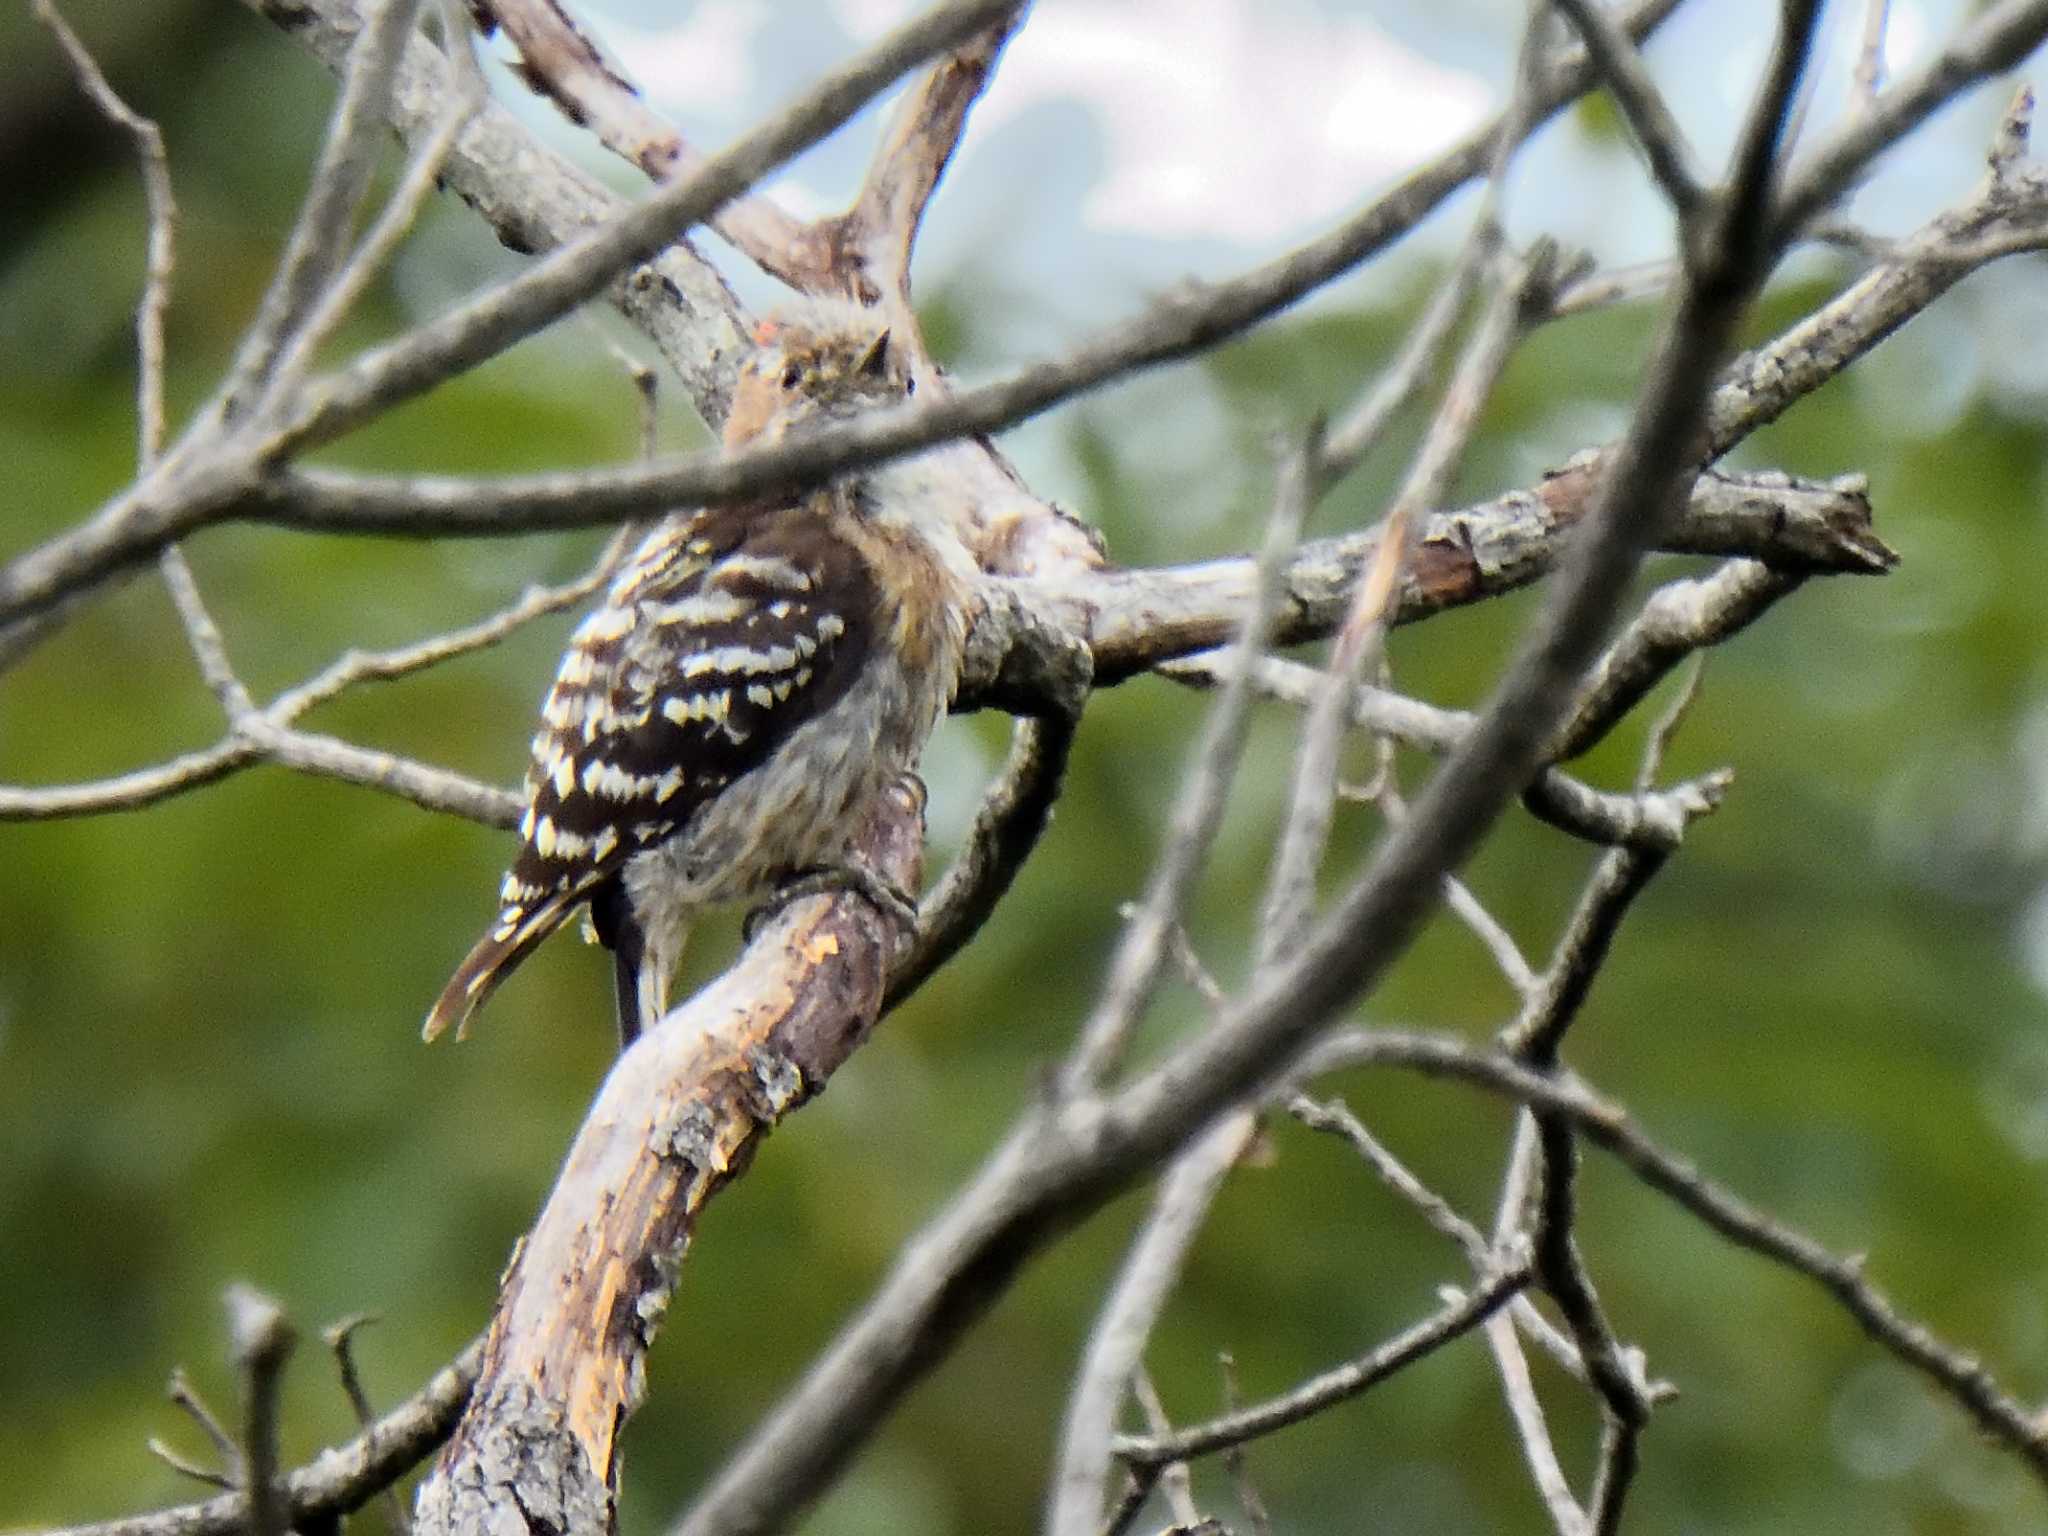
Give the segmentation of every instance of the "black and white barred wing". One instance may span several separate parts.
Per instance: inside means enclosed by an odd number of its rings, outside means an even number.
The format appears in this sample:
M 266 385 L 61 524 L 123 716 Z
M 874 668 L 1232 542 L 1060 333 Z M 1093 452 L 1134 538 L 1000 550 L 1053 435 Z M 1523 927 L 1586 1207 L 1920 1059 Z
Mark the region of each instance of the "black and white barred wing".
M 601 606 L 576 631 L 546 700 L 527 778 L 521 849 L 502 886 L 498 918 L 459 968 L 426 1019 L 427 1039 L 466 1021 L 513 968 L 632 858 L 680 832 L 696 809 L 767 758 L 780 740 L 843 694 L 857 675 L 867 638 L 854 616 L 869 606 L 844 600 L 870 579 L 857 556 L 838 542 L 806 537 L 805 521 L 755 506 L 709 509 L 666 523 L 644 542 Z

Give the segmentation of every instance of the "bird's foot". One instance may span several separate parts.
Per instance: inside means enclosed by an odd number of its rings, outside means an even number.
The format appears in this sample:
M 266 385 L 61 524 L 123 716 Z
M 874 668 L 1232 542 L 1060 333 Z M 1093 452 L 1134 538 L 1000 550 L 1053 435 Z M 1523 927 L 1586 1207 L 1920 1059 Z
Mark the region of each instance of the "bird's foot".
M 810 896 L 851 891 L 865 898 L 871 905 L 900 924 L 911 940 L 918 936 L 918 907 L 915 898 L 864 862 L 850 861 L 800 871 L 779 886 L 764 902 L 748 913 L 743 923 L 743 939 L 751 944 L 761 926 L 792 902 Z

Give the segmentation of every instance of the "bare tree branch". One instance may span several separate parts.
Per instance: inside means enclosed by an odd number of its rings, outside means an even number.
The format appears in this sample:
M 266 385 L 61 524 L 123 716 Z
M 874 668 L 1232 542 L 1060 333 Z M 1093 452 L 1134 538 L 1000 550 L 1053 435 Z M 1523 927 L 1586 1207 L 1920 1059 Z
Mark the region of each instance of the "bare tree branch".
M 1872 109 L 1884 83 L 1885 65 L 1885 40 L 1889 16 L 1889 0 L 1866 0 L 1864 26 L 1853 77 L 1853 109 L 1864 114 Z
M 1310 467 L 1316 458 L 1314 435 L 1282 464 L 1254 586 L 1222 692 L 1208 714 L 1176 806 L 1164 853 L 1114 955 L 1101 999 L 1084 1024 L 1060 1076 L 1061 1092 L 1071 1095 L 1089 1090 L 1116 1069 L 1131 1032 L 1150 999 L 1168 951 L 1168 939 L 1220 821 L 1248 728 L 1252 671 L 1275 631 L 1284 562 L 1295 544 L 1313 498 Z
M 447 1438 L 471 1392 L 481 1361 L 483 1341 L 480 1337 L 431 1379 L 414 1397 L 390 1411 L 356 1439 L 329 1450 L 279 1481 L 279 1496 L 291 1524 L 298 1528 L 353 1511 L 399 1480 Z M 129 1518 L 50 1531 L 45 1536 L 232 1536 L 247 1529 L 247 1499 L 240 1492 Z
M 1708 577 L 1671 582 L 1654 593 L 1589 676 L 1565 733 L 1553 754 L 1557 761 L 1571 760 L 1599 741 L 1685 656 L 1725 641 L 1803 583 L 1804 576 L 1745 560 L 1729 561 Z
M 323 1338 L 334 1355 L 341 1384 L 362 1429 L 373 1445 L 376 1428 L 376 1415 L 362 1383 L 353 1348 L 353 1334 L 376 1319 L 369 1314 L 357 1313 L 343 1319 L 323 1331 Z M 386 1487 L 380 1497 L 389 1531 L 396 1536 L 411 1536 L 410 1519 L 394 1488 Z
M 1161 570 L 1072 573 L 1050 581 L 992 583 L 988 607 L 975 628 L 961 702 L 1057 713 L 1074 708 L 1077 668 L 1088 667 L 1104 683 L 1228 640 L 1253 590 L 1253 562 L 1235 559 Z M 352 653 L 277 698 L 214 747 L 97 782 L 36 789 L 0 786 L 0 822 L 136 810 L 264 761 L 397 792 L 420 804 L 504 827 L 518 818 L 510 794 L 434 768 L 289 730 L 303 713 L 360 681 L 396 678 L 497 642 L 528 621 L 571 606 L 603 584 L 608 558 L 573 583 L 530 590 L 506 610 L 471 626 L 384 653 Z M 1821 486 L 1770 475 L 1745 478 L 1701 477 L 1687 512 L 1662 542 L 1677 551 L 1754 553 L 1768 560 L 1854 572 L 1885 570 L 1895 558 L 1870 529 L 1869 506 L 1856 480 Z M 1594 483 L 1590 466 L 1576 466 L 1551 477 L 1536 491 L 1423 521 L 1401 613 L 1409 620 L 1520 587 L 1549 571 L 1583 513 Z M 1373 558 L 1378 535 L 1370 532 L 1306 544 L 1291 556 L 1282 579 L 1286 598 L 1278 639 L 1291 642 L 1324 634 L 1341 619 L 1355 573 Z M 1616 800 L 1550 774 L 1538 780 L 1538 813 L 1605 842 L 1638 836 L 1644 819 Z M 1360 722 L 1434 751 L 1449 751 L 1470 718 L 1412 704 L 1400 724 L 1361 706 Z M 1270 661 L 1259 663 L 1261 689 L 1287 696 Z M 1200 682 L 1208 665 L 1197 661 L 1175 675 Z M 1094 660 L 1075 653 L 1075 635 L 1090 635 Z
M 486 1348 L 481 1376 L 462 1424 L 419 1495 L 414 1521 L 422 1536 L 480 1530 L 591 1531 L 612 1529 L 618 1435 L 644 1393 L 645 1360 L 703 1205 L 743 1171 L 765 1133 L 819 1091 L 875 1023 L 892 952 L 904 937 L 891 916 L 848 894 L 797 900 L 763 926 L 735 966 L 623 1052 L 587 1116 L 550 1199 L 508 1271 Z M 884 797 L 859 852 L 885 879 L 914 889 L 922 839 L 922 794 L 907 783 Z
M 1691 150 L 1631 41 L 1598 0 L 1553 0 L 1585 42 L 1602 77 L 1642 149 L 1652 174 L 1683 227 L 1691 222 L 1707 197 Z
M 511 39 L 519 53 L 518 73 L 534 90 L 551 100 L 571 123 L 588 128 L 604 146 L 660 183 L 695 172 L 706 162 L 676 128 L 648 105 L 618 62 L 607 55 L 561 0 L 475 0 L 476 13 Z M 735 198 L 710 218 L 710 226 L 764 270 L 804 289 L 804 227 L 762 193 Z
M 932 1363 L 1045 1238 L 1197 1132 L 1230 1103 L 1263 1092 L 1337 1009 L 1347 1005 L 1403 949 L 1452 872 L 1519 784 L 1531 778 L 1644 550 L 1679 506 L 1696 473 L 1687 450 L 1704 425 L 1707 386 L 1774 254 L 1768 221 L 1770 158 L 1740 158 L 1747 177 L 1724 195 L 1657 352 L 1630 433 L 1616 454 L 1548 609 L 1483 718 L 1302 953 L 1160 1065 L 1104 1100 L 1080 1095 L 1027 1114 L 954 1205 L 913 1248 L 918 1262 L 897 1267 L 869 1305 L 708 1490 L 680 1529 L 689 1536 L 770 1530 L 870 1432 L 879 1415 Z M 1754 121 L 1776 124 L 1795 72 L 1774 66 Z M 1785 51 L 1803 53 L 1809 7 L 1794 16 Z
M 836 281 L 854 280 L 859 297 L 888 307 L 893 325 L 917 326 L 909 304 L 909 276 L 913 247 L 930 200 L 964 132 L 968 114 L 989 81 L 999 55 L 1026 8 L 1023 4 L 933 66 L 897 109 L 874 154 L 857 200 L 845 214 L 814 227 L 811 237 L 830 252 L 827 267 Z
M 0 623 L 31 616 L 67 593 L 208 522 L 265 511 L 281 518 L 307 491 L 272 472 L 288 456 L 327 441 L 498 351 L 590 296 L 849 116 L 872 95 L 921 59 L 954 46 L 1009 12 L 1014 0 L 955 0 L 887 38 L 700 170 L 541 259 L 533 268 L 391 344 L 368 353 L 334 376 L 314 382 L 235 455 L 210 454 L 189 472 L 150 475 L 81 525 L 0 568 Z M 1134 369 L 1190 355 L 1286 307 L 1398 238 L 1490 161 L 1498 126 L 1487 128 L 1331 233 L 1228 284 L 1173 296 L 1059 364 L 1039 364 L 1008 381 L 909 411 L 892 411 L 810 435 L 797 456 L 778 444 L 732 459 L 764 478 L 744 493 L 822 476 L 864 460 L 998 428 Z M 1538 121 L 1578 94 L 1591 75 L 1581 59 L 1560 63 L 1536 109 Z M 1678 0 L 1642 0 L 1630 21 L 1646 29 L 1663 18 Z M 715 499 L 670 486 L 654 498 L 667 505 Z M 342 499 L 361 522 L 373 498 L 360 488 Z
M 1728 637 L 1816 572 L 1890 568 L 1860 487 L 1702 477 L 1699 466 L 1852 360 L 1975 264 L 2048 243 L 2048 178 L 2020 161 L 2026 118 L 2016 107 L 1979 196 L 1894 248 L 1834 302 L 1715 381 L 1740 319 L 1784 247 L 1929 111 L 2048 31 L 2048 0 L 2009 0 L 1964 27 L 1932 67 L 1881 93 L 1872 70 L 1851 125 L 1784 172 L 1816 5 L 1793 0 L 1724 187 L 1703 187 L 1625 32 L 1669 9 L 1652 1 L 1620 26 L 1596 6 L 1563 0 L 1589 47 L 1488 131 L 1335 230 L 1236 280 L 1181 293 L 1052 363 L 760 453 L 497 484 L 342 476 L 289 462 L 581 303 L 699 220 L 735 208 L 752 179 L 925 57 L 957 46 L 911 93 L 851 213 L 800 233 L 839 241 L 822 271 L 903 310 L 917 223 L 1014 14 L 988 0 L 933 10 L 737 146 L 587 236 L 556 229 L 557 255 L 449 316 L 307 384 L 312 357 L 408 225 L 440 167 L 487 182 L 474 147 L 499 125 L 449 108 L 426 120 L 410 92 L 435 71 L 407 0 L 392 0 L 363 26 L 319 177 L 221 404 L 161 462 L 161 307 L 154 190 L 143 397 L 144 475 L 130 491 L 0 574 L 0 655 L 86 592 L 155 552 L 228 732 L 215 748 L 98 785 L 0 791 L 0 819 L 134 807 L 264 761 L 382 787 L 479 820 L 510 821 L 511 795 L 296 726 L 300 714 L 359 682 L 403 675 L 496 638 L 551 607 L 535 592 L 483 623 L 394 652 L 350 655 L 259 709 L 239 679 L 175 540 L 230 517 L 302 527 L 440 535 L 614 520 L 681 501 L 729 499 L 1008 423 L 1143 366 L 1194 353 L 1269 316 L 1396 239 L 1464 178 L 1480 141 L 1494 177 L 1471 249 L 1492 254 L 1500 169 L 1525 127 L 1598 78 L 1614 89 L 1686 231 L 1674 305 L 1626 437 L 1517 497 L 1426 520 L 1463 450 L 1474 408 L 1524 322 L 1565 312 L 1570 292 L 1524 307 L 1525 271 L 1486 314 L 1386 531 L 1295 548 L 1281 517 L 1263 562 L 1106 572 L 1082 537 L 1015 482 L 999 520 L 974 496 L 961 514 L 993 579 L 962 701 L 1032 709 L 960 864 L 926 906 L 928 934 L 896 974 L 900 996 L 970 937 L 1027 856 L 1047 816 L 1084 691 L 1245 635 L 1159 871 L 1055 1096 L 1030 1108 L 985 1167 L 685 1521 L 688 1536 L 768 1531 L 783 1526 L 1038 1250 L 1147 1170 L 1173 1160 L 1157 1214 L 1108 1304 L 1077 1390 L 1052 1516 L 1062 1536 L 1092 1534 L 1108 1501 L 1112 1449 L 1136 1473 L 1110 1524 L 1129 1522 L 1161 1468 L 1316 1411 L 1476 1325 L 1486 1327 L 1537 1482 L 1560 1532 L 1617 1528 L 1657 1385 L 1609 1324 L 1574 1240 L 1577 1141 L 1601 1145 L 1713 1229 L 1807 1275 L 2048 1481 L 2048 1434 L 1976 1362 L 1905 1318 L 1846 1261 L 1751 1210 L 1654 1145 L 1556 1060 L 1625 910 L 1727 779 L 1654 789 L 1658 760 L 1685 698 L 1655 731 L 1633 793 L 1602 794 L 1546 765 L 1603 737 L 1685 654 Z M 686 1036 L 673 1016 L 655 1053 L 614 1074 L 541 1224 L 509 1276 L 476 1404 L 429 1489 L 429 1528 L 582 1529 L 612 1520 L 618 1431 L 639 1400 L 645 1353 L 702 1203 L 743 1167 L 761 1132 L 818 1087 L 882 1007 L 893 936 L 862 905 L 792 908 L 688 1017 L 724 1007 L 710 1034 Z M 1493 1242 L 1437 1200 L 1433 1219 L 1474 1261 L 1480 1283 L 1422 1325 L 1280 1400 L 1189 1428 L 1111 1440 L 1119 1406 L 1210 1195 L 1250 1136 L 1257 1107 L 1300 1072 L 1349 1060 L 1444 1073 L 1529 1105 L 1546 1174 L 1527 1256 L 1526 1157 L 1512 1164 Z M 1177 909 L 1213 838 L 1251 689 L 1297 690 L 1305 671 L 1262 648 L 1335 631 L 1340 651 L 1304 756 L 1260 964 L 1244 997 L 1216 996 L 1208 1028 L 1116 1088 L 1104 1086 L 1177 941 Z M 1424 1036 L 1318 1036 L 1376 980 L 1446 891 L 1525 999 L 1503 1054 Z M 1384 625 L 1509 589 L 1557 569 L 1551 600 L 1488 708 L 1464 717 L 1354 684 Z M 1452 873 L 1518 789 L 1538 813 L 1610 841 L 1543 977 Z M 1381 751 L 1385 842 L 1323 923 L 1308 921 L 1336 781 L 1334 745 L 1353 722 L 1429 746 L 1449 760 L 1410 813 Z M 1533 1280 L 1557 1298 L 1573 1342 L 1531 1331 L 1594 1386 L 1609 1426 L 1585 1510 L 1561 1474 L 1511 1324 Z M 485 0 L 521 34 L 531 73 L 616 141 L 650 128 L 628 85 L 551 0 Z M 275 1480 L 275 1379 L 251 1367 L 248 1481 L 226 1519 L 268 1533 L 302 1518 L 298 1479 Z M 1355 416 L 1353 441 L 1303 454 L 1281 505 L 1294 519 L 1371 438 L 1422 372 L 1407 359 Z M 424 148 L 353 260 L 344 263 L 377 123 L 389 112 Z M 1601 644 L 1644 553 L 1661 545 L 1735 556 L 1709 577 L 1663 587 L 1613 643 Z M 1005 546 L 1021 525 L 1057 528 L 1046 560 Z M 194 1528 L 176 1510 L 131 1527 L 159 1536 Z M 991 486 L 1007 473 L 990 451 L 961 482 Z M 914 862 L 917 836 L 898 814 L 892 854 Z M 719 365 L 706 364 L 694 392 L 717 408 Z M 712 333 L 736 311 L 728 302 L 686 328 Z M 691 153 L 659 120 L 672 170 Z M 1464 295 L 1425 321 L 1440 341 Z M 337 0 L 305 0 L 328 33 Z
M 1899 80 L 1843 125 L 1832 138 L 1800 158 L 1787 173 L 1774 213 L 1773 239 L 1784 240 L 1842 195 L 1883 147 L 1896 141 L 1970 85 L 2015 68 L 2039 43 L 2048 29 L 2048 4 L 2042 0 L 2004 0 L 1953 33 L 1945 47 L 1910 76 Z
M 362 0 L 363 25 L 351 53 L 325 143 L 309 180 L 308 191 L 257 318 L 244 337 L 221 397 L 221 415 L 229 417 L 250 406 L 269 380 L 274 365 L 328 287 L 345 254 L 356 213 L 368 190 L 379 129 L 388 105 L 397 64 L 412 33 L 420 0 Z
M 1257 1129 L 1257 1116 L 1241 1109 L 1217 1121 L 1177 1159 L 1162 1183 L 1154 1206 L 1091 1330 L 1063 1426 L 1046 1527 L 1052 1536 L 1093 1536 L 1103 1522 L 1112 1462 L 1117 1415 L 1141 1365 L 1144 1348 L 1223 1181 L 1249 1147 Z M 1154 1465 L 1166 1465 L 1186 1458 L 1167 1456 Z
M 252 1536 L 283 1536 L 288 1524 L 285 1506 L 277 1484 L 279 1399 L 283 1369 L 295 1345 L 297 1335 L 277 1302 L 243 1284 L 229 1287 L 226 1300 L 233 1353 L 244 1378 L 244 1434 L 242 1442 L 247 1527 Z
M 1260 963 L 1269 964 L 1298 945 L 1312 914 L 1316 878 L 1325 852 L 1336 800 L 1338 756 L 1358 679 L 1377 666 L 1386 632 L 1399 610 L 1403 577 L 1412 562 L 1413 526 L 1446 495 L 1481 412 L 1519 337 L 1525 290 L 1548 279 L 1549 251 L 1520 262 L 1504 263 L 1406 478 L 1379 527 L 1373 561 L 1361 571 L 1317 694 L 1307 712 L 1288 813 L 1275 854 L 1259 924 Z
M 1532 1278 L 1527 1256 L 1506 1259 L 1468 1294 L 1456 1297 L 1436 1313 L 1363 1356 L 1311 1379 L 1283 1396 L 1203 1423 L 1178 1429 L 1168 1436 L 1122 1436 L 1115 1443 L 1116 1454 L 1139 1465 L 1181 1461 L 1220 1450 L 1303 1420 L 1335 1402 L 1352 1397 L 1473 1328 L 1507 1302 Z
M 909 951 L 892 970 L 883 1009 L 885 1014 L 905 1000 L 971 940 L 992 914 L 1044 833 L 1062 782 L 1077 723 L 1073 717 L 1057 714 L 1019 719 L 1013 729 L 1011 753 L 999 778 L 986 792 L 961 853 L 920 907 L 918 934 Z
M 1177 1521 L 1184 1526 L 1193 1525 L 1202 1518 L 1194 1501 L 1191 1475 L 1185 1463 L 1169 1463 L 1159 1469 L 1158 1482 L 1169 1507 Z M 1133 1376 L 1133 1390 L 1144 1411 L 1148 1428 L 1154 1434 L 1171 1433 L 1172 1426 L 1156 1390 L 1144 1368 L 1140 1367 Z M 1126 1480 L 1136 1482 L 1127 1471 Z
M 409 160 L 403 178 L 363 240 L 334 277 L 285 346 L 273 370 L 272 392 L 285 397 L 296 391 L 323 346 L 355 308 L 410 231 L 438 183 L 461 135 L 484 105 L 486 86 L 472 59 L 469 67 L 453 69 L 456 90 L 419 152 Z
M 1865 1276 L 1862 1256 L 1838 1256 L 1805 1234 L 1756 1209 L 1650 1138 L 1623 1109 L 1569 1077 L 1533 1072 L 1502 1052 L 1481 1050 L 1455 1038 L 1346 1030 L 1321 1042 L 1298 1069 L 1304 1079 L 1362 1064 L 1393 1066 L 1470 1083 L 1564 1117 L 1581 1136 L 1614 1156 L 1649 1187 L 1668 1197 L 1718 1235 L 1812 1280 L 1831 1296 L 1868 1336 L 1955 1403 L 1990 1437 L 2019 1456 L 2048 1487 L 2048 1430 L 2031 1409 L 2009 1394 L 1976 1356 L 1944 1341 L 1929 1328 L 1906 1315 Z
M 260 419 L 224 438 L 206 421 L 159 466 L 77 528 L 0 568 L 0 622 L 24 617 L 149 550 L 237 507 L 286 456 L 317 446 L 503 350 L 593 295 L 791 156 L 828 133 L 908 69 L 963 40 L 1009 9 L 1014 0 L 951 0 L 899 29 L 827 78 L 751 134 L 686 178 L 537 261 L 532 267 L 394 341 L 365 353 L 336 374 L 305 384 L 289 401 L 273 402 Z M 245 385 L 267 372 L 277 341 L 263 339 L 237 367 Z M 285 320 L 296 320 L 306 301 L 294 290 L 277 301 Z

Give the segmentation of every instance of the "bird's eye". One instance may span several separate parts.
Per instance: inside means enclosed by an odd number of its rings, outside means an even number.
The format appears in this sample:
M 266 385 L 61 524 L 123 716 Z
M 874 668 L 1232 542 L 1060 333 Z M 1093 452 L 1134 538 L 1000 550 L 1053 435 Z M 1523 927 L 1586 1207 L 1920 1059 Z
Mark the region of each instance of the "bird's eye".
M 781 385 L 786 390 L 796 390 L 801 385 L 803 376 L 800 366 L 791 363 L 785 370 L 781 379 Z

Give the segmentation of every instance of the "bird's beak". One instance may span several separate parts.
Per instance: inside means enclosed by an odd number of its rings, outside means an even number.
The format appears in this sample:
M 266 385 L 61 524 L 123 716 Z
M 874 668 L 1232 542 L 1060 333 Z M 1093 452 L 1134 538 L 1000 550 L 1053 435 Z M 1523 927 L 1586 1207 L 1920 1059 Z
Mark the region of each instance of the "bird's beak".
M 884 328 L 858 358 L 855 371 L 858 375 L 870 377 L 882 377 L 887 371 L 887 348 L 891 333 Z

